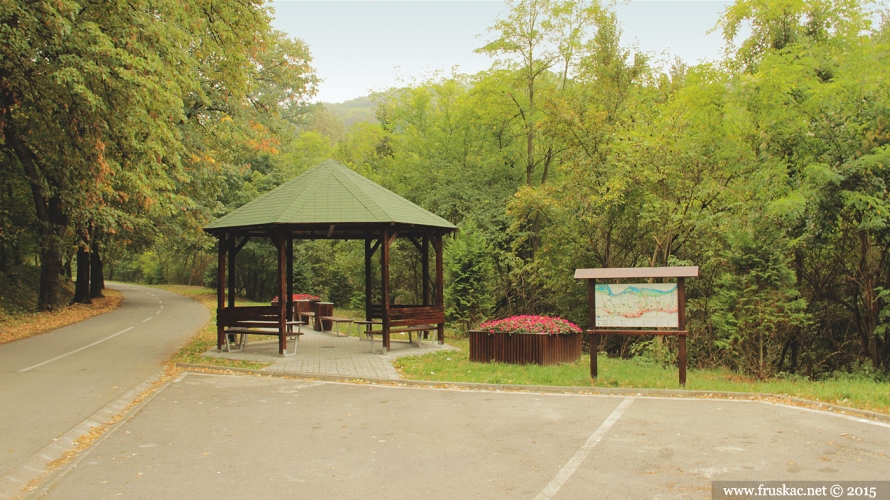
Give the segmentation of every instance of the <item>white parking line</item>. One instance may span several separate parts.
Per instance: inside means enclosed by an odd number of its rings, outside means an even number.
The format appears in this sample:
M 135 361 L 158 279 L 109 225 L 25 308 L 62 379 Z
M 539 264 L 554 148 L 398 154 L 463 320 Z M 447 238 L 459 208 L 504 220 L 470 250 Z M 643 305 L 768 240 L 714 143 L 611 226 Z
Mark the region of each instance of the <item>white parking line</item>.
M 549 500 L 556 494 L 561 487 L 572 475 L 589 454 L 591 450 L 595 447 L 636 398 L 630 397 L 623 400 L 613 412 L 609 416 L 594 432 L 585 443 L 537 496 L 535 500 Z
M 128 327 L 128 328 L 110 336 L 62 355 L 53 358 L 45 361 L 17 371 L 19 373 L 26 372 L 63 358 L 99 344 L 129 331 L 135 327 Z
M 147 318 L 142 321 L 144 323 L 145 323 L 153 319 L 153 316 L 151 316 Z

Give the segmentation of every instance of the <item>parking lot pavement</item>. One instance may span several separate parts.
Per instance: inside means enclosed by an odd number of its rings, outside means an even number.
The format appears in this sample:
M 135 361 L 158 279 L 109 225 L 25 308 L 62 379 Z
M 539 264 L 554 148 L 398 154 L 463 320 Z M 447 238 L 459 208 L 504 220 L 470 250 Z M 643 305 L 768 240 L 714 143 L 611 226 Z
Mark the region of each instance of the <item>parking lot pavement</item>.
M 415 388 L 241 376 L 186 373 L 160 391 L 133 416 L 105 436 L 36 494 L 53 499 L 145 498 L 572 498 L 710 498 L 712 480 L 885 480 L 890 469 L 890 425 L 799 408 L 748 401 L 518 393 Z

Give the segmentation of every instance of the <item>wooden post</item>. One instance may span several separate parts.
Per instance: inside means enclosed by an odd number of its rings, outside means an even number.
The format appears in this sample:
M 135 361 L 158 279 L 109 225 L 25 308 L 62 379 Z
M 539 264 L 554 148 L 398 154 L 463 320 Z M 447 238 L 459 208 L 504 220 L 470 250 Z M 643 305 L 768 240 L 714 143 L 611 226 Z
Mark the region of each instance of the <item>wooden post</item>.
M 236 235 L 234 231 L 229 234 L 228 245 L 228 307 L 233 308 L 235 307 L 235 259 L 237 251 L 236 246 Z
M 431 304 L 430 288 L 429 243 L 429 237 L 425 234 L 422 239 L 421 247 L 422 271 L 422 300 L 423 300 L 422 304 L 427 306 Z
M 685 303 L 685 277 L 678 277 L 677 285 L 678 293 L 678 328 L 682 333 L 678 335 L 679 352 L 678 355 L 679 383 L 685 386 L 686 382 L 687 357 L 686 348 L 686 332 Z
M 276 243 L 278 259 L 278 285 L 279 307 L 278 315 L 279 341 L 279 355 L 285 355 L 287 348 L 286 322 L 287 320 L 286 310 L 288 301 L 284 299 L 287 291 L 285 274 L 286 272 L 286 262 L 287 258 L 286 253 L 286 245 L 283 230 L 278 227 L 275 243 Z
M 371 311 L 373 302 L 372 297 L 373 290 L 372 285 L 372 258 L 373 254 L 372 249 L 372 240 L 366 237 L 365 242 L 365 294 L 366 298 L 365 303 L 366 321 L 371 321 Z
M 435 305 L 440 308 L 444 308 L 444 275 L 443 252 L 443 236 L 439 234 L 434 237 L 434 243 L 436 254 L 436 276 Z M 444 323 L 437 324 L 438 341 L 440 345 L 444 345 L 445 337 Z
M 588 304 L 589 308 L 588 321 L 588 330 L 596 330 L 596 304 L 595 297 L 596 279 L 588 279 Z M 600 334 L 589 334 L 590 365 L 590 374 L 591 378 L 597 378 L 598 374 L 598 363 L 597 354 Z
M 293 297 L 293 266 L 294 262 L 293 243 L 293 237 L 289 234 L 287 238 L 286 253 L 287 262 L 286 265 L 286 293 L 287 295 L 286 318 L 288 322 L 294 320 L 293 314 L 294 310 Z
M 228 233 L 224 232 L 219 236 L 218 253 L 217 295 L 217 349 L 222 352 L 222 347 L 225 341 L 224 336 L 224 327 L 219 324 L 219 312 L 225 308 L 226 268 L 226 254 Z
M 389 320 L 390 298 L 390 258 L 391 232 L 389 228 L 384 229 L 381 257 L 382 281 L 381 287 L 382 291 L 382 320 L 383 352 L 385 353 L 390 351 L 390 329 Z

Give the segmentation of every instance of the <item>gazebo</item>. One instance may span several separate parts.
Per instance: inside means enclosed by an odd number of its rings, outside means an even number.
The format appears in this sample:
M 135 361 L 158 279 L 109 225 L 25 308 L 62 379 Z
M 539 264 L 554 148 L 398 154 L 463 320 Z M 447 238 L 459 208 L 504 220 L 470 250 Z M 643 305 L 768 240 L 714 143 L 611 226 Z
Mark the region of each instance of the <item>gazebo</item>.
M 288 322 L 293 320 L 293 243 L 295 239 L 323 239 L 364 240 L 365 286 L 365 315 L 367 321 L 380 320 L 385 353 L 390 349 L 390 333 L 392 329 L 424 325 L 435 326 L 439 344 L 444 342 L 443 236 L 456 230 L 453 224 L 367 179 L 336 161 L 329 160 L 206 226 L 204 231 L 218 238 L 218 280 L 217 348 L 222 350 L 226 328 L 249 322 L 267 322 L 278 329 L 280 355 L 286 354 Z M 279 300 L 277 306 L 235 307 L 235 260 L 238 253 L 250 239 L 268 238 L 277 249 L 277 295 L 288 300 Z M 390 272 L 391 248 L 397 237 L 409 240 L 420 254 L 422 281 L 422 304 L 393 304 L 391 298 Z M 376 253 L 380 255 L 380 303 L 374 303 L 372 264 Z M 435 275 L 430 274 L 430 247 L 435 254 Z

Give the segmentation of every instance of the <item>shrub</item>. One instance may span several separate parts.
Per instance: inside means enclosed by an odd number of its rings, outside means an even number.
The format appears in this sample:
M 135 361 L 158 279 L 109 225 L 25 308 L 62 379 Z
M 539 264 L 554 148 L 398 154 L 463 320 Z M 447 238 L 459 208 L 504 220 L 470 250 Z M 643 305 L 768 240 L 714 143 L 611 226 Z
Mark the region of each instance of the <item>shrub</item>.
M 491 293 L 490 281 L 492 273 L 492 268 L 490 256 L 491 250 L 481 237 L 477 236 L 474 226 L 467 224 L 449 244 L 446 253 L 445 267 L 447 275 L 445 283 L 445 292 L 449 322 L 464 331 L 491 312 L 494 302 Z

